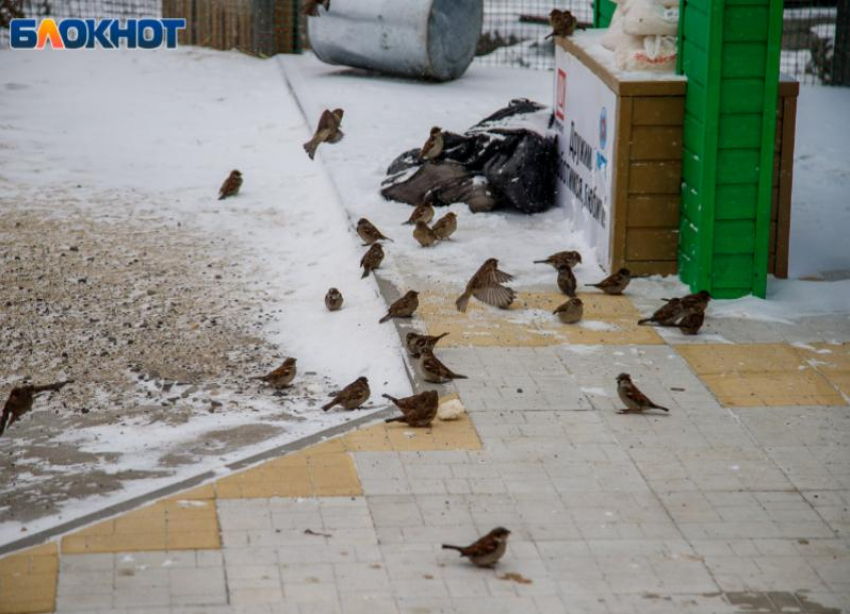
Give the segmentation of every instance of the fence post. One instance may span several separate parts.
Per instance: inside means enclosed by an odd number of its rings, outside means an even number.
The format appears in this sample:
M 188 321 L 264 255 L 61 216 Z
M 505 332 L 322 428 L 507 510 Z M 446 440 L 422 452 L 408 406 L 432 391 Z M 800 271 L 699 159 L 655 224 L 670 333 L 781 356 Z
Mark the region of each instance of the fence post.
M 850 0 L 838 0 L 832 76 L 832 84 L 846 86 L 850 86 Z

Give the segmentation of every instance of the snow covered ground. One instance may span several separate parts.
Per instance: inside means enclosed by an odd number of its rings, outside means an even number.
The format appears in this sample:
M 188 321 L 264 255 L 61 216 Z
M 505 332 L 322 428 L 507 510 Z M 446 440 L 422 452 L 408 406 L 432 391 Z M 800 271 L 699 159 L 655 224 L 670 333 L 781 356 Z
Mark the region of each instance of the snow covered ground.
M 382 274 L 400 290 L 427 287 L 455 292 L 486 257 L 499 257 L 503 269 L 517 275 L 517 287 L 552 287 L 552 270 L 531 262 L 561 249 L 580 249 L 586 261 L 576 272 L 580 282 L 597 281 L 603 273 L 561 209 L 529 217 L 508 211 L 473 215 L 461 203 L 450 207 L 460 218 L 455 237 L 424 253 L 401 223 L 411 212 L 408 206 L 384 201 L 378 193 L 388 163 L 402 151 L 422 145 L 433 124 L 460 133 L 513 98 L 526 97 L 549 104 L 552 94 L 551 72 L 474 66 L 460 81 L 441 84 L 392 79 L 322 64 L 310 55 L 262 60 L 196 48 L 171 52 L 0 53 L 0 210 L 9 224 L 0 226 L 0 254 L 7 260 L 53 243 L 67 248 L 78 235 L 100 248 L 98 258 L 118 253 L 150 259 L 149 270 L 161 272 L 191 314 L 175 318 L 174 343 L 179 346 L 205 310 L 220 306 L 219 318 L 237 340 L 252 337 L 250 351 L 204 344 L 206 370 L 224 370 L 214 388 L 169 401 L 157 376 L 136 384 L 131 373 L 110 373 L 109 382 L 123 381 L 122 394 L 110 396 L 110 386 L 83 382 L 97 378 L 101 358 L 76 354 L 88 373 L 69 361 L 56 360 L 55 348 L 32 342 L 31 356 L 22 351 L 0 354 L 0 383 L 4 388 L 27 375 L 49 378 L 75 377 L 94 409 L 83 415 L 73 396 L 53 395 L 0 439 L 0 543 L 114 502 L 306 435 L 351 417 L 316 410 L 327 392 L 365 373 L 372 382 L 374 400 L 382 392 L 405 394 L 409 389 L 394 328 L 376 323 L 386 307 L 373 280 L 360 280 L 358 263 L 362 250 L 351 228 L 364 215 L 391 237 Z M 792 276 L 844 277 L 840 282 L 771 281 L 769 303 L 755 299 L 717 302 L 711 313 L 728 317 L 791 320 L 806 315 L 850 312 L 849 251 L 840 248 L 850 227 L 847 193 L 850 138 L 841 120 L 849 91 L 806 88 L 801 93 L 792 237 Z M 294 393 L 283 399 L 246 380 L 287 355 L 297 356 L 303 377 Z M 314 163 L 300 149 L 322 108 L 341 106 L 346 112 L 341 143 L 321 147 Z M 68 499 L 39 519 L 37 507 L 56 495 L 50 481 L 97 472 L 114 480 L 111 489 L 68 490 Z M 163 460 L 250 425 L 256 435 L 174 463 Z M 676 278 L 635 280 L 631 292 L 638 297 L 658 297 L 686 291 Z M 219 184 L 233 167 L 243 170 L 246 183 L 239 197 L 221 202 L 214 200 Z M 9 327 L 21 313 L 0 307 L 0 344 L 22 346 Z M 327 314 L 321 299 L 331 284 L 342 289 L 347 304 L 340 313 Z M 167 294 L 170 288 L 139 283 L 126 292 Z M 165 406 L 153 417 L 138 409 L 151 404 L 150 390 Z M 70 464 L 49 451 L 86 453 Z M 14 495 L 29 488 L 44 496 L 15 500 Z M 226 282 L 224 292 L 209 278 L 210 268 Z M 156 237 L 145 256 L 144 232 Z M 207 411 L 212 399 L 222 404 L 216 412 Z

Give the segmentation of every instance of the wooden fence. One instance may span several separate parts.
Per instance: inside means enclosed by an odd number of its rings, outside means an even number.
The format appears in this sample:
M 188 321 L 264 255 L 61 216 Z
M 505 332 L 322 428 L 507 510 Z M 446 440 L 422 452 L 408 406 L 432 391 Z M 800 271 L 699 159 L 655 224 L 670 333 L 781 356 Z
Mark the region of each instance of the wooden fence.
M 264 57 L 282 53 L 299 53 L 301 48 L 299 1 L 295 0 L 162 0 L 162 17 L 187 19 L 187 27 L 180 35 L 179 44 L 203 46 L 221 50 L 234 49 Z

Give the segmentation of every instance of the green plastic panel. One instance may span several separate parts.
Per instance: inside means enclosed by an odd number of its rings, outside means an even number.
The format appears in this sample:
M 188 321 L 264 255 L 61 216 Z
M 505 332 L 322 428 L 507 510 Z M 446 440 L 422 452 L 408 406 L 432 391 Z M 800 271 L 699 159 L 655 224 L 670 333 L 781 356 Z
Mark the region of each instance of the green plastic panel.
M 683 136 L 682 195 L 679 256 L 679 276 L 694 290 L 708 289 L 715 297 L 730 298 L 748 294 L 765 295 L 772 188 L 772 178 L 782 19 L 782 0 L 681 0 L 680 11 L 679 71 L 688 77 Z
M 595 0 L 594 5 L 594 28 L 607 28 L 610 23 L 612 17 L 617 5 L 612 0 Z

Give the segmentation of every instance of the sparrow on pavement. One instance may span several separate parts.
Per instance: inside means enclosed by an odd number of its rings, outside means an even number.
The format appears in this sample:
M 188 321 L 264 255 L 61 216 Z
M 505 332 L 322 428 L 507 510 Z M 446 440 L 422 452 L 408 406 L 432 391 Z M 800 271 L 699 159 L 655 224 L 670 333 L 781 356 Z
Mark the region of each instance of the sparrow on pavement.
M 344 110 L 339 108 L 332 111 L 325 109 L 320 117 L 316 130 L 312 138 L 304 144 L 304 148 L 311 160 L 314 158 L 317 148 L 322 142 L 335 143 L 342 139 L 344 134 L 340 129 L 341 122 L 344 114 Z
M 269 373 L 265 375 L 253 377 L 252 379 L 262 380 L 274 388 L 283 388 L 289 386 L 296 374 L 296 359 L 291 357 L 287 357 L 280 366 Z
M 337 405 L 341 405 L 346 410 L 353 410 L 358 408 L 364 404 L 369 398 L 371 393 L 367 377 L 360 377 L 337 393 L 331 397 L 333 397 L 331 401 L 321 408 L 326 411 Z
M 360 279 L 367 277 L 371 272 L 380 267 L 382 261 L 384 257 L 384 252 L 380 243 L 374 243 L 361 259 L 360 265 L 363 269 L 363 273 Z
M 306 0 L 302 9 L 302 14 L 308 16 L 315 17 L 319 17 L 318 7 L 319 5 L 323 6 L 326 11 L 328 11 L 330 6 L 330 0 Z
M 590 284 L 591 286 L 602 290 L 605 294 L 612 295 L 620 295 L 630 283 L 630 270 L 622 267 L 619 271 L 609 276 L 597 284 Z
M 434 230 L 428 226 L 426 222 L 422 221 L 418 221 L 413 231 L 413 236 L 422 247 L 429 247 L 434 245 L 439 240 Z
M 464 292 L 456 301 L 457 310 L 465 313 L 470 297 L 474 296 L 481 301 L 500 308 L 508 308 L 517 295 L 514 290 L 502 284 L 512 280 L 513 276 L 498 269 L 498 260 L 494 258 L 489 258 L 472 277 L 467 284 Z
M 567 324 L 571 324 L 579 322 L 583 316 L 583 303 L 581 299 L 576 297 L 574 297 L 557 307 L 553 313 L 559 317 L 560 321 Z
M 552 9 L 549 15 L 549 22 L 553 29 L 552 33 L 545 37 L 547 39 L 556 36 L 560 36 L 564 37 L 571 36 L 574 32 L 578 24 L 578 20 L 574 17 L 570 11 L 564 10 Z
M 656 404 L 640 391 L 632 381 L 630 375 L 624 372 L 617 376 L 618 390 L 618 395 L 627 408 L 619 411 L 620 414 L 635 413 L 642 413 L 651 409 L 659 409 L 669 413 L 669 409 Z
M 37 386 L 38 385 L 27 384 L 12 388 L 4 406 L 0 418 L 0 435 L 2 435 L 6 428 L 14 423 L 31 410 L 36 396 L 42 392 L 55 391 L 61 390 L 64 386 L 74 382 L 72 380 L 50 384 Z
M 508 539 L 510 531 L 502 527 L 497 527 L 481 538 L 469 546 L 463 547 L 445 544 L 441 545 L 443 549 L 457 550 L 462 557 L 466 557 L 474 564 L 479 567 L 493 567 L 505 553 Z
M 434 356 L 433 351 L 426 350 L 421 353 L 419 360 L 420 370 L 425 381 L 432 383 L 446 383 L 453 379 L 468 379 L 467 376 L 455 373 L 448 368 Z
M 681 299 L 677 298 L 671 299 L 662 299 L 667 301 L 665 305 L 656 310 L 651 317 L 642 319 L 638 321 L 638 325 L 657 324 L 661 326 L 674 326 L 684 313 L 681 303 Z
M 457 215 L 453 212 L 448 212 L 434 223 L 432 229 L 439 240 L 447 240 L 457 229 Z
M 576 294 L 577 281 L 569 265 L 563 264 L 558 269 L 557 283 L 560 290 L 568 296 L 575 298 Z
M 392 318 L 410 318 L 419 306 L 418 292 L 411 290 L 403 296 L 390 305 L 387 314 L 380 319 L 378 323 L 384 323 L 388 321 Z
M 406 347 L 411 356 L 418 358 L 424 351 L 433 352 L 435 346 L 441 339 L 449 334 L 448 332 L 435 336 L 426 335 L 413 332 L 408 332 L 405 341 Z
M 679 321 L 677 325 L 682 333 L 688 335 L 697 335 L 704 322 L 705 314 L 703 311 L 693 311 L 686 315 Z
M 238 170 L 233 170 L 222 184 L 220 188 L 218 200 L 220 200 L 237 195 L 243 183 L 242 173 Z
M 382 240 L 393 241 L 385 236 L 366 218 L 359 218 L 357 225 L 357 233 L 363 241 L 365 245 L 371 245 Z
M 437 414 L 439 403 L 439 397 L 437 391 L 431 390 L 419 394 L 399 399 L 386 394 L 381 395 L 390 400 L 402 411 L 403 415 L 396 417 L 386 419 L 385 423 L 400 422 L 405 423 L 412 427 L 426 427 L 430 426 Z
M 582 263 L 581 253 L 575 251 L 562 251 L 551 255 L 547 259 L 534 261 L 534 263 L 543 263 L 551 265 L 556 269 L 565 264 L 573 268 Z
M 689 313 L 700 311 L 704 312 L 706 310 L 711 299 L 711 295 L 708 291 L 702 290 L 702 291 L 692 294 L 687 295 L 681 298 L 681 304 L 684 312 Z
M 330 288 L 325 296 L 325 302 L 326 308 L 330 311 L 337 311 L 342 307 L 344 299 L 340 291 L 336 288 Z
M 430 202 L 423 202 L 415 207 L 409 218 L 404 224 L 415 224 L 420 221 L 426 223 L 430 223 L 434 216 L 434 209 Z
M 431 129 L 429 137 L 423 146 L 420 152 L 420 159 L 426 161 L 436 159 L 442 153 L 444 143 L 441 128 L 436 126 Z

